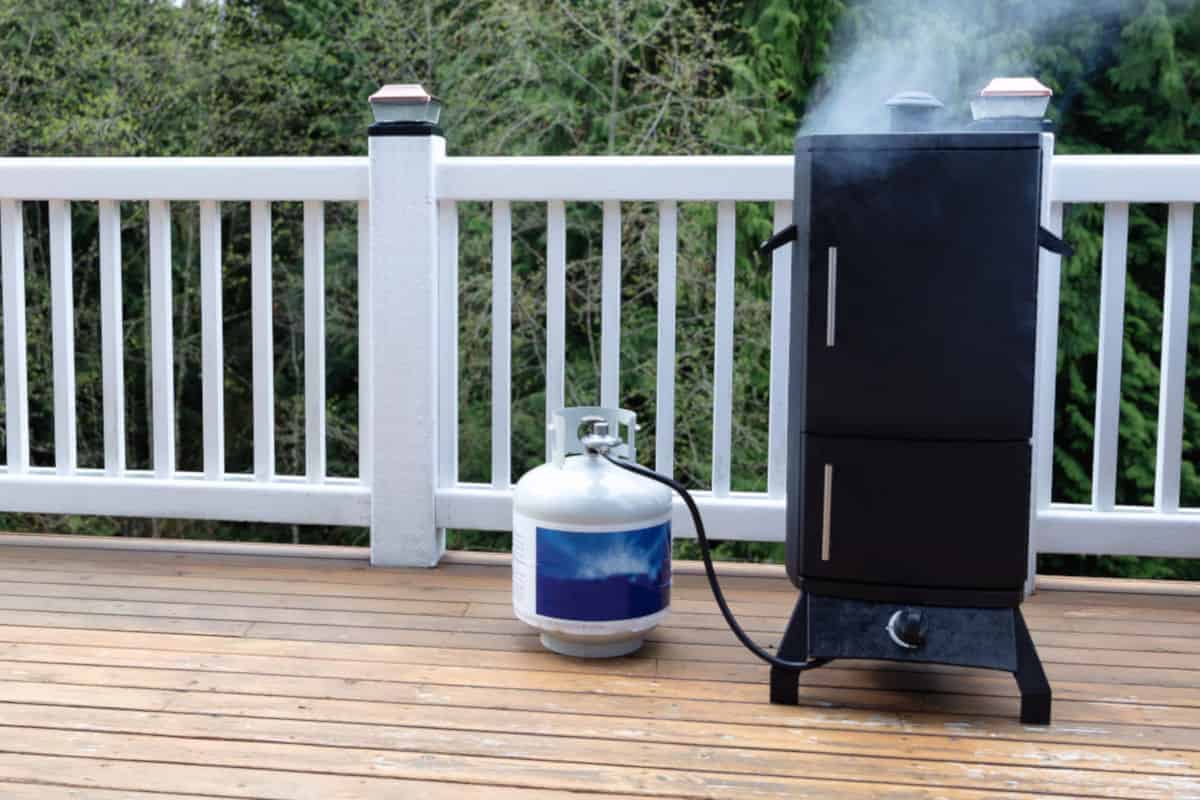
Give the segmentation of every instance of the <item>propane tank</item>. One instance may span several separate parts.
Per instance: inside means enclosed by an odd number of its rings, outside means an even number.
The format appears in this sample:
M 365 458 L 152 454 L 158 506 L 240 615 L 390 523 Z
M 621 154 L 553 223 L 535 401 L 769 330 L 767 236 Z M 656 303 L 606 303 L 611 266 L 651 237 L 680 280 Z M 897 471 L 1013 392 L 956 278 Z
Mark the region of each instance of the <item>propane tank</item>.
M 542 645 L 566 656 L 613 657 L 631 653 L 641 646 L 647 633 L 667 616 L 670 596 L 671 494 L 667 488 L 615 467 L 598 454 L 635 460 L 636 415 L 628 410 L 575 406 L 555 412 L 549 425 L 552 461 L 525 474 L 515 486 L 513 525 L 513 601 L 516 617 L 539 631 Z M 612 434 L 624 431 L 625 439 Z

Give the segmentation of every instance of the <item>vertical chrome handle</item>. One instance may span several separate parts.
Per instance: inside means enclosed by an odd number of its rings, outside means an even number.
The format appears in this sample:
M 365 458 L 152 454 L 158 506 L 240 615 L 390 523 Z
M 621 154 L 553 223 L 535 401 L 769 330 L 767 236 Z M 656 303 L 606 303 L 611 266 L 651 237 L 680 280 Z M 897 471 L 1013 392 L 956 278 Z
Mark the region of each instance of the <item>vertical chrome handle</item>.
M 824 471 L 823 510 L 821 548 L 821 561 L 830 561 L 831 514 L 833 471 L 833 464 L 824 464 Z
M 826 347 L 833 347 L 835 343 L 836 282 L 837 276 L 837 247 L 828 247 L 827 293 L 827 310 Z

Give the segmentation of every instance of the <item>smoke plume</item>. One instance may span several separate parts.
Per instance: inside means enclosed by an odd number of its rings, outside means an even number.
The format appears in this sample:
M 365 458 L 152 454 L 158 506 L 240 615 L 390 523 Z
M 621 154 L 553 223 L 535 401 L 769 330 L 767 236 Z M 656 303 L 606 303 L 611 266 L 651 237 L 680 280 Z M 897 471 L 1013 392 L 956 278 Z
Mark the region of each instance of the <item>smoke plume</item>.
M 969 118 L 968 101 L 993 77 L 1033 76 L 1049 83 L 1047 76 L 1039 75 L 1034 57 L 1035 45 L 1051 42 L 1082 26 L 1114 26 L 1123 0 L 856 0 L 850 0 L 835 36 L 833 66 L 820 85 L 802 124 L 802 133 L 869 132 L 887 130 L 886 100 L 899 92 L 913 90 L 931 93 L 946 105 L 949 118 L 961 121 Z

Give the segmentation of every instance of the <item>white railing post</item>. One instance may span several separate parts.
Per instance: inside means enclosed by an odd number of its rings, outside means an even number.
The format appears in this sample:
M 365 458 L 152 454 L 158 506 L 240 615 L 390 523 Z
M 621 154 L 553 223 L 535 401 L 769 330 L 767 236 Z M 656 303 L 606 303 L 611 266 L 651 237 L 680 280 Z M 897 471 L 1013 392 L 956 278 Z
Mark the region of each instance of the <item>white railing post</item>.
M 437 473 L 437 396 L 439 351 L 437 336 L 438 219 L 435 184 L 437 161 L 444 157 L 445 141 L 436 125 L 437 102 L 417 86 L 388 85 L 370 98 L 376 122 L 369 130 L 369 263 L 371 290 L 361 313 L 368 315 L 368 352 L 365 362 L 370 372 L 370 396 L 359 400 L 369 404 L 371 436 L 371 563 L 384 566 L 434 566 L 444 550 L 444 533 L 436 528 L 434 503 Z

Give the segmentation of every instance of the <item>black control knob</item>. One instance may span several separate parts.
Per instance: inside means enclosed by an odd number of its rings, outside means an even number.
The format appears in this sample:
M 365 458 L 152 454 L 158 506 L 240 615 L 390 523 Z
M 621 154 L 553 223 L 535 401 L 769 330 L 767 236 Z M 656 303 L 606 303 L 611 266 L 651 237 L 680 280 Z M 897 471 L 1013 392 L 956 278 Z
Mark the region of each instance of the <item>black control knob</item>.
M 903 648 L 910 650 L 920 649 L 924 644 L 927 636 L 927 627 L 924 615 L 921 611 L 912 609 L 902 609 L 893 613 L 886 626 L 887 632 L 894 643 Z

